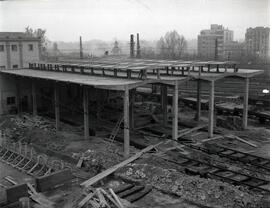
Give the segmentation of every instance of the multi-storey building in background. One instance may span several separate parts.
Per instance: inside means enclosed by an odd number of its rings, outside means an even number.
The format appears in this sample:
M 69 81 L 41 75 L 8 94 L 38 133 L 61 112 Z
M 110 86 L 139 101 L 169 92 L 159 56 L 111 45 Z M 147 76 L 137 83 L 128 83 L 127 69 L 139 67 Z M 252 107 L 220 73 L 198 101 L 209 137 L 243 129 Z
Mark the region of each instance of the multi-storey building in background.
M 224 45 L 233 41 L 233 31 L 224 28 L 222 25 L 212 24 L 210 30 L 202 30 L 198 36 L 198 54 L 200 58 L 205 59 L 213 59 L 217 60 L 220 59 L 224 59 Z
M 246 31 L 245 37 L 246 51 L 248 56 L 253 57 L 257 57 L 265 59 L 270 57 L 270 42 L 269 44 L 270 38 L 269 39 L 270 33 L 270 28 L 266 27 L 256 27 L 254 28 L 248 28 Z
M 28 66 L 28 63 L 33 61 L 37 61 L 40 59 L 41 49 L 40 39 L 38 38 L 33 37 L 22 32 L 0 32 L 0 69 L 5 69 L 20 68 Z

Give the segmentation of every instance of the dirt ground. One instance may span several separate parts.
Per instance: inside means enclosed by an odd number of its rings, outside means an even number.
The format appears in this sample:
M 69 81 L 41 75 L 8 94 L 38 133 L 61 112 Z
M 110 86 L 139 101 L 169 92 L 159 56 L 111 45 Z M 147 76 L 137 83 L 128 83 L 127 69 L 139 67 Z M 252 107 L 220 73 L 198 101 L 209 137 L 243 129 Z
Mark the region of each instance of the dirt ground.
M 146 185 L 150 185 L 154 187 L 153 191 L 145 197 L 135 203 L 139 207 L 178 207 L 183 208 L 188 207 L 195 208 L 203 206 L 216 207 L 259 207 L 262 199 L 262 195 L 248 191 L 240 187 L 211 179 L 206 179 L 195 176 L 190 176 L 184 173 L 179 166 L 171 164 L 161 159 L 162 153 L 179 145 L 169 140 L 161 139 L 165 143 L 159 147 L 157 152 L 153 154 L 146 154 L 138 160 L 122 168 L 115 173 L 116 178 L 120 180 L 125 180 Z M 58 207 L 71 207 L 81 199 L 83 191 L 79 186 L 79 182 L 95 175 L 124 160 L 123 155 L 123 147 L 122 143 L 116 142 L 112 143 L 104 138 L 98 137 L 91 137 L 86 141 L 84 140 L 81 127 L 75 127 L 67 124 L 61 123 L 61 131 L 56 131 L 54 127 L 54 121 L 50 119 L 46 119 L 38 116 L 33 118 L 31 115 L 23 115 L 19 116 L 8 116 L 0 118 L 0 122 L 1 128 L 6 130 L 6 135 L 9 140 L 24 142 L 35 145 L 44 150 L 50 150 L 51 157 L 60 157 L 72 166 L 74 172 L 80 175 L 78 182 L 61 190 L 48 194 L 58 205 Z M 267 150 L 270 144 L 270 131 L 264 128 L 251 128 L 245 131 L 230 131 L 218 128 L 225 134 L 233 134 L 250 141 L 259 146 L 256 148 L 233 139 L 227 139 L 212 141 L 231 147 L 265 156 L 270 158 L 270 154 Z M 193 140 L 198 141 L 207 137 L 206 131 L 199 131 L 194 135 Z M 189 112 L 182 112 L 181 116 L 181 120 L 187 119 L 192 122 L 194 114 L 189 114 Z M 75 168 L 78 161 L 83 155 L 85 159 L 81 169 Z M 131 154 L 140 151 L 131 146 Z

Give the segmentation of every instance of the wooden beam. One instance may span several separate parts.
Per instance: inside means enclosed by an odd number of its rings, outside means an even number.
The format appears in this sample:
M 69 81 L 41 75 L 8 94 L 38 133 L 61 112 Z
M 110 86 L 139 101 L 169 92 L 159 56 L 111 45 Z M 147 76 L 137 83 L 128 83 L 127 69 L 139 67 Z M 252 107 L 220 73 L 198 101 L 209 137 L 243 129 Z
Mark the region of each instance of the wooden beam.
M 116 171 L 118 169 L 132 162 L 140 157 L 145 153 L 155 148 L 161 144 L 163 143 L 161 142 L 155 145 L 151 145 L 142 150 L 134 155 L 118 164 L 117 164 L 106 170 L 91 178 L 87 180 L 80 184 L 82 186 L 88 187 L 103 179 L 104 178 L 109 175 Z
M 198 130 L 204 128 L 208 126 L 209 125 L 202 125 L 195 127 L 187 130 L 182 133 L 179 134 L 178 137 L 179 138 L 186 135 Z
M 173 105 L 172 103 L 173 111 L 173 121 L 172 125 L 173 123 L 172 130 L 172 138 L 173 140 L 177 140 L 178 136 L 178 93 L 179 95 L 178 88 L 178 84 L 177 82 L 174 86 L 173 99 Z
M 37 114 L 37 104 L 36 89 L 36 85 L 34 80 L 32 78 L 32 88 L 31 86 L 32 92 L 32 112 L 35 117 Z
M 129 122 L 129 89 L 127 88 L 125 89 L 124 98 L 124 157 L 127 158 L 129 156 L 130 150 L 129 151 L 130 145 L 130 139 Z
M 88 89 L 85 87 L 83 87 L 83 101 L 84 117 L 84 136 L 85 140 L 89 139 L 89 96 Z
M 243 109 L 243 123 L 242 125 L 243 129 L 246 129 L 248 124 L 248 107 L 249 91 L 249 78 L 246 78 L 245 81 L 245 90 L 244 94 Z
M 168 100 L 167 91 L 167 87 L 166 85 L 162 85 L 161 88 L 161 98 L 162 104 L 163 120 L 163 125 L 166 126 L 168 122 L 167 111 Z
M 209 98 L 209 108 L 208 112 L 209 110 L 208 119 L 208 136 L 209 138 L 213 137 L 214 120 L 214 81 L 210 81 Z
M 60 116 L 59 101 L 59 87 L 57 83 L 57 81 L 54 86 L 54 96 L 55 100 L 54 98 L 55 110 L 55 124 L 56 130 L 59 130 L 60 124 Z
M 196 120 L 199 121 L 200 121 L 201 113 L 201 81 L 199 78 L 197 81 L 197 105 Z

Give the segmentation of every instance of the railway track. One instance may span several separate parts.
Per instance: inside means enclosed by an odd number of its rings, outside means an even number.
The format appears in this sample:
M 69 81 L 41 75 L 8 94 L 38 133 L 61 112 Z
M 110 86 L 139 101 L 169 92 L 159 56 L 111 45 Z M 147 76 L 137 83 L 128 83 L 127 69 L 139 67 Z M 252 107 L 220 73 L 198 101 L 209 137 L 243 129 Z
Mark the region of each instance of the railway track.
M 211 144 L 211 148 L 207 148 L 191 144 L 187 144 L 181 142 L 181 144 L 183 144 L 188 147 L 192 149 L 198 150 L 208 154 L 215 155 L 228 159 L 235 162 L 239 162 L 245 165 L 247 165 L 247 164 L 256 168 L 260 168 L 260 169 L 268 171 L 268 175 L 269 173 L 270 175 L 270 159 L 265 158 L 257 156 L 252 154 L 237 150 L 227 147 L 221 145 Z M 264 172 L 264 174 L 267 174 L 267 172 Z
M 252 176 L 232 170 L 227 169 L 218 165 L 214 165 L 209 163 L 209 162 L 198 160 L 182 154 L 177 149 L 177 156 L 173 151 L 173 159 L 171 159 L 160 157 L 166 161 L 179 165 L 183 167 L 186 173 L 192 175 L 198 175 L 204 178 L 210 178 L 230 183 L 234 185 L 238 185 L 242 186 L 247 187 L 251 190 L 261 192 L 265 194 L 270 194 L 270 181 Z M 170 156 L 169 152 L 165 153 Z

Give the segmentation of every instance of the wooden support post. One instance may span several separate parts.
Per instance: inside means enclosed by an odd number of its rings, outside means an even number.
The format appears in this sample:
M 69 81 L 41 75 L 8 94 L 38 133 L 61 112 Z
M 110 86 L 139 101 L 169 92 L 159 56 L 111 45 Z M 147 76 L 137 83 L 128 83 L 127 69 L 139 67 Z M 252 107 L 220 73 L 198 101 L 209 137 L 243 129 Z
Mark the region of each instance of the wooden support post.
M 84 117 L 84 136 L 85 140 L 89 139 L 89 95 L 88 90 L 85 86 L 83 89 L 83 101 Z
M 32 110 L 33 116 L 36 116 L 37 114 L 37 104 L 36 91 L 36 87 L 35 82 L 36 81 L 32 80 Z
M 199 121 L 200 121 L 201 113 L 201 81 L 199 78 L 197 81 L 197 105 L 196 120 Z
M 246 129 L 248 124 L 248 107 L 249 91 L 249 78 L 245 78 L 245 90 L 244 94 L 243 109 L 243 129 Z
M 130 149 L 130 140 L 129 123 L 129 90 L 126 86 L 124 96 L 124 156 L 125 158 L 129 157 Z
M 56 81 L 54 88 L 55 108 L 55 124 L 56 130 L 59 130 L 60 124 L 60 117 L 59 102 L 59 87 Z
M 173 121 L 172 125 L 173 123 L 172 130 L 172 138 L 173 140 L 177 140 L 178 138 L 178 92 L 179 94 L 178 89 L 178 83 L 176 83 L 174 87 L 173 102 Z
M 167 124 L 167 108 L 168 100 L 167 91 L 167 87 L 166 85 L 162 85 L 161 88 L 161 99 L 162 103 L 163 119 L 163 125 L 166 126 Z
M 208 134 L 209 138 L 213 137 L 214 120 L 214 81 L 212 81 L 214 80 L 210 81 L 209 98 L 209 107 L 208 112 L 209 110 L 208 114 L 209 112 L 208 121 Z

